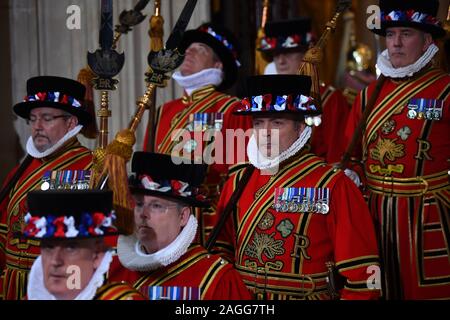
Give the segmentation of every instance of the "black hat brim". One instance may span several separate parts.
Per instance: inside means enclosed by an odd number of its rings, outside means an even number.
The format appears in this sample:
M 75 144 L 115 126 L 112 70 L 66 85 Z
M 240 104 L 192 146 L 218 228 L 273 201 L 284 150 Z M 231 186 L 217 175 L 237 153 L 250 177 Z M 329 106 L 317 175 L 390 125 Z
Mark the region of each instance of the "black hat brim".
M 25 119 L 29 119 L 29 116 L 32 109 L 46 107 L 53 108 L 65 111 L 77 117 L 80 124 L 84 126 L 90 123 L 92 119 L 89 113 L 82 108 L 76 108 L 58 102 L 46 101 L 29 101 L 25 102 L 21 102 L 14 105 L 13 109 L 16 114 L 20 117 Z
M 218 87 L 219 90 L 223 90 L 228 88 L 232 86 L 236 80 L 238 76 L 238 67 L 235 59 L 232 54 L 223 44 L 208 33 L 196 30 L 189 30 L 184 33 L 183 38 L 179 47 L 181 52 L 185 53 L 185 51 L 192 43 L 197 42 L 203 43 L 211 47 L 214 51 L 219 57 L 223 65 L 224 78 L 222 82 Z
M 372 32 L 381 36 L 385 37 L 387 28 L 400 27 L 404 27 L 417 29 L 427 33 L 430 33 L 434 39 L 442 38 L 446 35 L 446 31 L 442 28 L 434 25 L 414 22 L 408 21 L 385 21 L 381 23 L 381 28 L 376 28 L 370 29 Z
M 210 203 L 207 201 L 202 201 L 194 199 L 190 197 L 177 196 L 171 193 L 166 192 L 162 192 L 155 190 L 151 190 L 139 187 L 133 186 L 129 186 L 130 192 L 133 194 L 139 194 L 160 197 L 171 201 L 175 201 L 193 207 L 206 208 L 210 206 Z
M 310 117 L 321 115 L 321 111 L 313 112 L 306 112 L 289 110 L 283 111 L 252 111 L 248 110 L 250 111 L 234 111 L 233 113 L 234 115 L 249 116 L 260 116 L 275 117 L 281 115 L 289 115 L 298 116 L 299 118 L 303 117 L 307 117 L 312 116 Z
M 93 239 L 115 237 L 120 235 L 120 231 L 113 231 L 115 232 L 110 232 L 106 234 L 93 236 L 93 235 L 86 236 L 68 237 L 41 237 L 27 236 L 21 232 L 13 232 L 13 237 L 17 239 L 29 240 L 40 241 L 44 240 L 51 241 L 55 240 L 62 241 L 74 241 Z
M 257 50 L 271 57 L 272 57 L 277 54 L 282 53 L 301 52 L 305 52 L 308 50 L 308 46 L 304 45 L 300 45 L 295 47 L 289 48 L 284 48 L 268 49 L 264 49 L 258 48 Z

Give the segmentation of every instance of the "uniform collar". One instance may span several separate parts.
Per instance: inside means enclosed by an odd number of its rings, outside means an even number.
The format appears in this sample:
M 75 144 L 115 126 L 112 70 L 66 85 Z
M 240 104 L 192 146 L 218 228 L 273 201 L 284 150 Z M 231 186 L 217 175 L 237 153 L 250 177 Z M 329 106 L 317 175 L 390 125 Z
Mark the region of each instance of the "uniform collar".
M 42 152 L 38 151 L 35 146 L 32 137 L 30 136 L 27 142 L 26 148 L 28 154 L 34 158 L 47 160 L 49 158 L 53 158 L 55 152 L 59 152 L 66 147 L 72 143 L 73 143 L 73 140 L 76 140 L 76 135 L 79 133 L 83 126 L 82 125 L 78 125 L 68 132 L 54 145 L 48 149 Z
M 206 86 L 195 90 L 189 95 L 185 92 L 182 98 L 182 102 L 185 104 L 190 104 L 197 101 L 201 100 L 206 96 L 212 92 L 216 90 L 214 85 L 208 85 Z
M 28 300 L 59 300 L 47 290 L 44 284 L 44 280 L 41 256 L 39 256 L 34 262 L 30 271 L 28 284 L 27 285 L 27 294 Z M 87 285 L 77 296 L 74 300 L 92 300 L 94 297 L 97 291 L 104 283 L 104 277 L 108 270 L 112 259 L 112 253 L 107 250 L 100 264 Z
M 265 157 L 260 153 L 257 145 L 255 136 L 252 135 L 247 146 L 247 155 L 250 163 L 258 169 L 264 171 L 268 174 L 274 175 L 279 169 L 280 165 L 297 154 L 302 150 L 303 150 L 309 139 L 310 138 L 312 129 L 308 126 L 305 126 L 305 128 L 302 132 L 297 140 L 286 150 L 281 153 L 276 157 L 270 159 Z
M 402 80 L 407 79 L 407 80 L 426 69 L 429 64 L 434 56 L 435 56 L 439 49 L 435 44 L 431 44 L 424 53 L 417 61 L 410 65 L 403 67 L 395 68 L 390 61 L 388 51 L 387 49 L 382 52 L 378 57 L 377 62 L 377 66 L 383 75 L 387 77 L 391 78 L 395 80 Z
M 209 85 L 218 86 L 223 82 L 223 71 L 218 68 L 208 68 L 187 76 L 184 76 L 178 71 L 173 74 L 172 77 L 185 91 L 190 96 L 194 91 Z

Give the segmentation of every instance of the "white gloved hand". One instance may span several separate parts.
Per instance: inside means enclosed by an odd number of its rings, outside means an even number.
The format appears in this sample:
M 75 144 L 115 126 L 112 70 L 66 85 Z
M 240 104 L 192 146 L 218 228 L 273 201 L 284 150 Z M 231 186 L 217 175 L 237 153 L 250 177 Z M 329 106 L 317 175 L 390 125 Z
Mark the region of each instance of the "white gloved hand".
M 358 174 L 354 171 L 350 169 L 345 169 L 344 172 L 347 177 L 348 177 L 354 182 L 357 187 L 360 187 L 361 185 L 361 181 Z

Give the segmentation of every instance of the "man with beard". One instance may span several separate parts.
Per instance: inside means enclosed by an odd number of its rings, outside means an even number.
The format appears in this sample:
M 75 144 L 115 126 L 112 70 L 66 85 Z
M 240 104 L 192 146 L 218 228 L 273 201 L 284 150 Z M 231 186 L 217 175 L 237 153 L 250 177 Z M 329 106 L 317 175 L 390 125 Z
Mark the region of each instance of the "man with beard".
M 211 254 L 194 241 L 198 231 L 198 221 L 191 208 L 208 206 L 208 201 L 198 190 L 205 177 L 207 166 L 200 164 L 176 164 L 169 155 L 141 152 L 136 152 L 133 157 L 132 164 L 133 175 L 130 180 L 130 189 L 135 200 L 134 218 L 135 226 L 135 234 L 128 236 L 119 236 L 117 248 L 118 258 L 113 261 L 109 275 L 109 281 L 127 281 L 151 300 L 236 300 L 249 299 L 250 295 L 240 276 L 233 266 L 217 255 Z

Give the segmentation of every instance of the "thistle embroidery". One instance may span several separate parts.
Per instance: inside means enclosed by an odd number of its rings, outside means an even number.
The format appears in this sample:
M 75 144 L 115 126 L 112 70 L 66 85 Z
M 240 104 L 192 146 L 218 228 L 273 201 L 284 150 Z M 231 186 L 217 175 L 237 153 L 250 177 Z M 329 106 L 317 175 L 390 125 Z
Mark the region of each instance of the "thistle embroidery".
M 260 263 L 263 264 L 262 255 L 264 254 L 267 258 L 272 259 L 277 255 L 281 255 L 284 254 L 285 250 L 283 247 L 283 240 L 276 240 L 272 237 L 274 237 L 275 233 L 270 234 L 270 235 L 262 233 L 263 234 L 255 233 L 254 237 L 251 244 L 246 247 L 245 252 L 248 256 L 253 258 L 257 258 Z
M 384 161 L 386 157 L 389 161 L 395 161 L 396 159 L 404 156 L 404 145 L 395 143 L 397 139 L 384 139 L 382 138 L 378 140 L 377 144 L 374 149 L 370 150 L 370 155 L 372 159 L 380 161 L 383 166 L 386 166 Z

